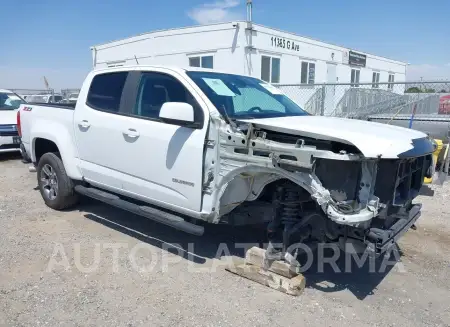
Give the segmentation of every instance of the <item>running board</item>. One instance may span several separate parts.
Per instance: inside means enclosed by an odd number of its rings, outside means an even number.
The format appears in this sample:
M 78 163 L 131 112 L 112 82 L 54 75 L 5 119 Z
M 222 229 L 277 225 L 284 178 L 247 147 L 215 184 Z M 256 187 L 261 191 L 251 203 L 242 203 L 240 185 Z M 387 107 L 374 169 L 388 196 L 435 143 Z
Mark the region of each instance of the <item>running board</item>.
M 169 226 L 184 232 L 195 235 L 200 236 L 204 234 L 204 227 L 186 221 L 180 217 L 170 213 L 153 207 L 145 206 L 140 206 L 131 202 L 122 199 L 118 196 L 92 187 L 85 187 L 81 185 L 74 186 L 76 192 L 116 207 L 150 219 Z

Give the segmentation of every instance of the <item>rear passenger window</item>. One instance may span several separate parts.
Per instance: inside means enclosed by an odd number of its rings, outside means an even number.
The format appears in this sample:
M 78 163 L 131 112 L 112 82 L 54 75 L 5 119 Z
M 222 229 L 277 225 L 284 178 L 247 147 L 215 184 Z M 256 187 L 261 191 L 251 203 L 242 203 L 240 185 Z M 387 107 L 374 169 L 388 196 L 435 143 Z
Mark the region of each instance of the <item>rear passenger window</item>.
M 97 75 L 93 78 L 87 97 L 87 104 L 95 109 L 106 111 L 117 112 L 119 111 L 122 92 L 124 87 L 128 72 L 118 72 L 116 73 L 112 73 Z
M 156 73 L 143 73 L 140 83 L 138 91 L 137 99 L 133 113 L 135 115 L 148 118 L 159 119 L 160 109 L 165 102 L 182 102 L 191 104 L 194 108 L 194 119 L 197 123 L 203 121 L 203 113 L 196 101 L 186 88 L 176 79 L 168 75 Z

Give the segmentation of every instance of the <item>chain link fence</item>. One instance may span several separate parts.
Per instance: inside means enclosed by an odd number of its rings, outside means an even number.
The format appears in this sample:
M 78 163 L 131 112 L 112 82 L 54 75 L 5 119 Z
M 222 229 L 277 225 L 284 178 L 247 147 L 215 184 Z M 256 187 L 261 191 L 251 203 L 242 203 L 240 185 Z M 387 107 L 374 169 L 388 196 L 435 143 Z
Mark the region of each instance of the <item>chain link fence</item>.
M 426 82 L 385 83 L 363 83 L 353 84 L 349 83 L 325 84 L 277 85 L 277 87 L 303 108 L 311 114 L 369 120 L 377 116 L 384 116 L 399 117 L 403 115 L 411 116 L 412 112 L 418 115 L 426 116 L 449 115 L 445 118 L 450 118 L 450 81 Z

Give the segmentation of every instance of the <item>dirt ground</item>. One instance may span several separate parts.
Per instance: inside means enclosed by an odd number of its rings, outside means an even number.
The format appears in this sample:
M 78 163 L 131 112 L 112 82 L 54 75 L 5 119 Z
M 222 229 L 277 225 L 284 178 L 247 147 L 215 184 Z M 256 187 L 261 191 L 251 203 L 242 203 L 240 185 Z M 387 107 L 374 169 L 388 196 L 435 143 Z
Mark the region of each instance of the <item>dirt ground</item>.
M 207 227 L 204 237 L 191 236 L 145 219 L 85 198 L 76 209 L 64 212 L 53 211 L 45 206 L 37 189 L 36 174 L 27 172 L 29 168 L 12 155 L 0 155 L 0 326 L 273 326 L 332 326 L 348 324 L 355 326 L 450 326 L 450 205 L 450 183 L 442 188 L 426 189 L 417 201 L 423 203 L 423 214 L 418 222 L 416 231 L 410 230 L 399 243 L 401 256 L 396 264 L 374 262 L 376 272 L 370 272 L 370 264 L 350 270 L 345 258 L 339 258 L 336 267 L 343 272 L 334 272 L 331 265 L 314 264 L 306 274 L 307 288 L 300 297 L 292 297 L 226 272 L 222 266 L 227 254 L 242 255 L 242 251 L 234 243 L 249 243 L 263 241 L 264 230 L 255 228 L 233 228 L 221 226 Z

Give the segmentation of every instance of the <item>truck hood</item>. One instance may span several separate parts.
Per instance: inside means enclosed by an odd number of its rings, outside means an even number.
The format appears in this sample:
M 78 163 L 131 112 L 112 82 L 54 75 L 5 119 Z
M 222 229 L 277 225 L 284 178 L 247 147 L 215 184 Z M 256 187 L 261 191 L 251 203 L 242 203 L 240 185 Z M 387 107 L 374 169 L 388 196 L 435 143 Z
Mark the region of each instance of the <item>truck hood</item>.
M 17 122 L 17 110 L 0 110 L 0 125 L 10 125 L 14 124 L 14 126 Z
M 432 143 L 426 134 L 415 130 L 384 124 L 358 120 L 332 117 L 316 116 L 293 116 L 289 117 L 254 119 L 245 119 L 240 121 L 253 124 L 255 127 L 284 133 L 325 140 L 336 141 L 353 145 L 358 148 L 365 157 L 370 158 L 375 158 L 379 157 L 392 159 L 402 157 L 412 157 L 424 155 L 433 152 L 434 148 Z

